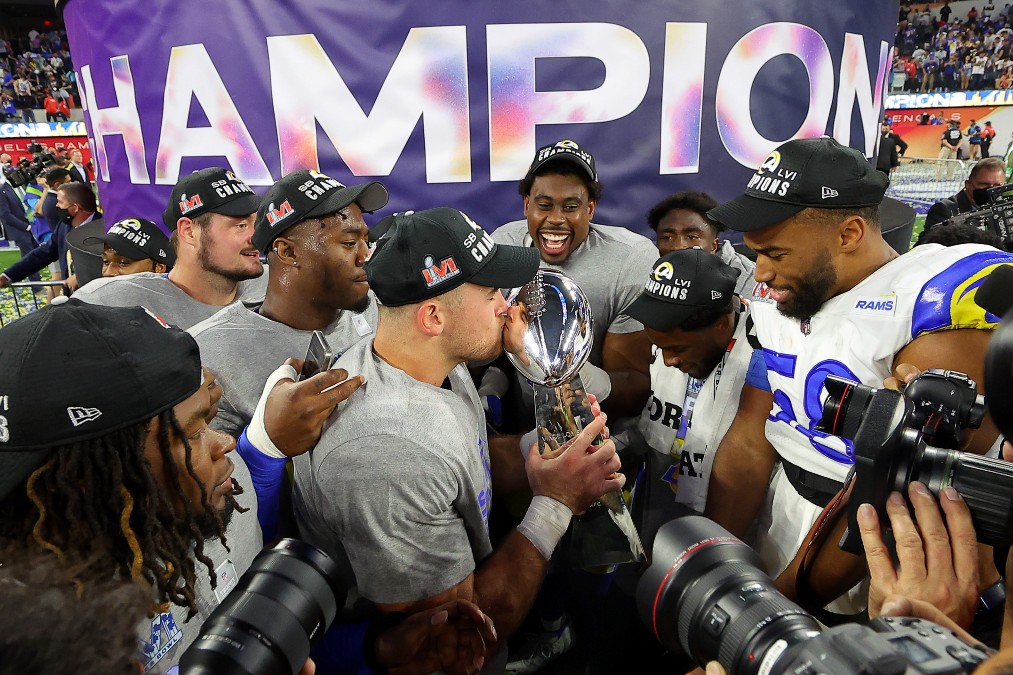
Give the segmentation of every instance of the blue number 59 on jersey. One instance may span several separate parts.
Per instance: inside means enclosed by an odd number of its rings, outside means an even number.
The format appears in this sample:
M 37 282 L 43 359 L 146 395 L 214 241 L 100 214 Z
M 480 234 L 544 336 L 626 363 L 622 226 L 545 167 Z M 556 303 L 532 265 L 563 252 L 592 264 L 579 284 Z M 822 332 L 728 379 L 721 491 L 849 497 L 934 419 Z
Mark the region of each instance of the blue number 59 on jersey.
M 849 440 L 835 437 L 815 429 L 822 415 L 822 396 L 826 377 L 832 375 L 854 380 L 861 380 L 846 365 L 836 360 L 828 359 L 819 362 L 804 375 L 804 398 L 802 402 L 804 418 L 800 418 L 789 394 L 780 389 L 773 389 L 774 407 L 769 417 L 771 421 L 786 424 L 806 437 L 815 450 L 837 463 L 849 465 L 854 463 L 853 443 Z M 795 379 L 797 356 L 790 354 L 780 353 L 764 348 L 763 355 L 767 370 L 783 377 Z

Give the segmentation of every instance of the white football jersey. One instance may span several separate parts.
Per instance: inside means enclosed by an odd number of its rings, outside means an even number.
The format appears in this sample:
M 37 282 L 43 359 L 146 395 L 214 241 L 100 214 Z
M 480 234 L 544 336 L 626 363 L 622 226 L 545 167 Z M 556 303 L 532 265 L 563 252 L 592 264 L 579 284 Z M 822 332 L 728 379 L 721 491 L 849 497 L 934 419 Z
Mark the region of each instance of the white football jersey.
M 892 374 L 895 354 L 918 336 L 935 331 L 966 328 L 993 329 L 1000 319 L 977 306 L 974 301 L 977 288 L 997 265 L 1013 263 L 1013 255 L 977 243 L 957 246 L 922 245 L 886 264 L 849 291 L 832 298 L 808 321 L 787 318 L 780 314 L 772 300 L 753 297 L 752 310 L 757 336 L 761 344 L 774 403 L 765 428 L 766 436 L 782 458 L 810 472 L 842 482 L 854 461 L 851 442 L 814 430 L 821 418 L 825 378 L 829 375 L 845 377 L 876 388 L 882 387 L 884 379 Z

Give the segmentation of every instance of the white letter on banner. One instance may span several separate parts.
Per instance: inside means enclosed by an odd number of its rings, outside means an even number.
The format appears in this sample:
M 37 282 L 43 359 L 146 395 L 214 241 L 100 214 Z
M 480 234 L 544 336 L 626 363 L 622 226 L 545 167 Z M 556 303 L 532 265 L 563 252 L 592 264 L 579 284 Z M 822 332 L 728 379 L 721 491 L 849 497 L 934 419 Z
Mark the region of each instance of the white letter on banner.
M 720 72 L 716 96 L 716 109 L 717 125 L 722 141 L 730 155 L 743 166 L 755 169 L 778 144 L 794 138 L 822 136 L 826 132 L 834 91 L 834 71 L 828 47 L 819 33 L 807 26 L 794 23 L 779 22 L 761 26 L 744 35 L 730 51 Z M 768 61 L 785 54 L 797 57 L 807 69 L 809 83 L 808 113 L 800 128 L 789 139 L 769 140 L 758 133 L 748 113 L 753 83 L 759 71 Z
M 283 175 L 302 168 L 319 169 L 316 123 L 320 125 L 353 175 L 389 176 L 419 120 L 423 121 L 427 183 L 467 182 L 471 180 L 471 158 L 468 99 L 466 26 L 460 26 L 412 27 L 381 88 L 368 116 L 364 112 L 313 34 L 267 37 L 273 97 Z
M 149 184 L 143 137 L 135 97 L 133 80 L 128 57 L 124 55 L 110 58 L 113 86 L 118 105 L 100 109 L 96 103 L 92 78 L 89 65 L 83 65 L 80 71 L 79 84 L 83 112 L 88 115 L 95 146 L 98 170 L 102 181 L 109 182 L 108 156 L 104 140 L 106 135 L 122 135 L 123 142 L 132 184 Z
M 203 44 L 172 47 L 166 78 L 159 146 L 156 162 L 156 184 L 174 185 L 178 180 L 182 157 L 226 157 L 233 171 L 247 183 L 255 185 L 271 185 L 274 181 L 233 101 Z M 187 126 L 192 98 L 196 98 L 211 126 L 191 128 Z
M 846 33 L 841 65 L 841 75 L 838 89 L 836 114 L 834 123 L 833 136 L 843 145 L 850 145 L 851 114 L 857 98 L 863 127 L 865 132 L 864 155 L 870 156 L 874 155 L 880 129 L 882 96 L 884 89 L 884 81 L 890 64 L 889 45 L 881 40 L 878 69 L 875 86 L 871 86 L 870 77 L 863 35 Z
M 637 108 L 647 92 L 650 70 L 649 55 L 645 45 L 635 33 L 624 27 L 605 23 L 547 23 L 539 24 L 487 25 L 487 62 L 489 84 L 490 128 L 490 176 L 493 181 L 515 180 L 523 176 L 536 149 L 536 125 L 604 122 L 621 118 Z M 605 78 L 600 86 L 592 90 L 540 92 L 536 90 L 535 71 L 536 58 L 580 57 L 597 59 L 605 65 Z
M 703 99 L 702 95 L 705 67 L 707 23 L 666 23 L 666 34 L 661 115 L 660 174 L 696 173 L 699 169 L 700 139 Z

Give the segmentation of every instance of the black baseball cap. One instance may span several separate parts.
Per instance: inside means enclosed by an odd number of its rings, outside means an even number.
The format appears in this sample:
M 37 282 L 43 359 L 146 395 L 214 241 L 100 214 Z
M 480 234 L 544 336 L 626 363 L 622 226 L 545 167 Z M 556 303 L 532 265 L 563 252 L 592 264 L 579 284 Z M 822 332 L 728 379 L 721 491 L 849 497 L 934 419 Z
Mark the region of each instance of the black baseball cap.
M 170 326 L 142 307 L 121 308 L 93 305 L 72 298 L 61 304 L 50 305 L 0 329 L 0 407 L 7 423 L 0 435 L 0 499 L 22 484 L 29 474 L 48 460 L 55 447 L 99 437 L 152 418 L 186 399 L 201 387 L 202 375 L 198 344 L 184 331 Z
M 442 207 L 423 211 L 400 213 L 384 218 L 376 225 L 385 229 L 365 266 L 370 287 L 382 304 L 393 307 L 417 303 L 443 294 L 467 282 L 494 288 L 514 288 L 530 282 L 539 267 L 539 254 L 536 248 L 497 244 L 483 229 L 464 213 L 452 208 Z
M 218 167 L 210 167 L 192 173 L 180 179 L 172 190 L 167 207 L 163 214 L 163 222 L 170 230 L 175 231 L 179 219 L 185 216 L 192 219 L 205 213 L 217 213 L 228 216 L 239 217 L 247 216 L 257 211 L 260 205 L 260 199 L 246 183 L 240 179 L 230 170 Z
M 110 247 L 120 255 L 133 260 L 150 259 L 168 266 L 174 265 L 175 257 L 167 236 L 154 222 L 141 218 L 127 218 L 114 223 L 104 235 L 88 237 L 83 240 L 84 244 L 99 242 Z
M 643 291 L 624 313 L 652 330 L 669 331 L 677 328 L 691 316 L 703 309 L 727 307 L 733 294 L 740 271 L 723 262 L 718 255 L 694 247 L 669 253 L 657 260 Z
M 301 170 L 290 173 L 278 181 L 268 190 L 258 211 L 252 240 L 254 245 L 264 254 L 275 238 L 297 223 L 308 218 L 321 217 L 337 212 L 355 202 L 363 212 L 372 213 L 388 203 L 388 192 L 381 183 L 375 181 L 353 186 L 346 186 L 335 179 L 314 170 Z
M 772 152 L 749 180 L 744 194 L 707 212 L 707 216 L 733 230 L 743 232 L 759 230 L 780 222 L 808 208 L 838 209 L 872 207 L 881 203 L 890 180 L 885 173 L 875 170 L 860 151 L 842 145 L 831 137 L 789 140 Z
M 567 161 L 574 164 L 587 174 L 591 181 L 597 181 L 594 157 L 590 152 L 582 148 L 575 142 L 571 140 L 562 140 L 553 144 L 547 145 L 538 149 L 527 173 L 529 177 L 548 162 L 559 160 Z

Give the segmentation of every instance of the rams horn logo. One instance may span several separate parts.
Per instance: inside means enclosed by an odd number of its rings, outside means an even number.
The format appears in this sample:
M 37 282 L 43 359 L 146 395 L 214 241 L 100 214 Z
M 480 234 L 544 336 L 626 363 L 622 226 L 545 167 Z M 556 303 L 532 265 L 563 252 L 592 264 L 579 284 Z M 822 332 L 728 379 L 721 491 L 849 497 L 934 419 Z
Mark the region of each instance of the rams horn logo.
M 329 179 L 330 177 L 315 170 L 309 170 L 309 173 L 312 178 L 320 180 L 321 179 Z
M 674 269 L 671 263 L 666 261 L 657 266 L 654 271 L 654 275 L 656 279 L 672 280 L 674 273 Z
M 781 157 L 779 151 L 775 150 L 764 161 L 760 168 L 761 170 L 770 171 L 774 171 L 778 167 Z
M 575 142 L 567 139 L 568 140 L 563 140 L 556 143 L 554 147 L 562 148 L 579 149 L 579 145 Z
M 141 227 L 141 223 L 136 219 L 124 219 L 115 224 L 124 229 L 128 229 L 136 231 L 140 231 Z

